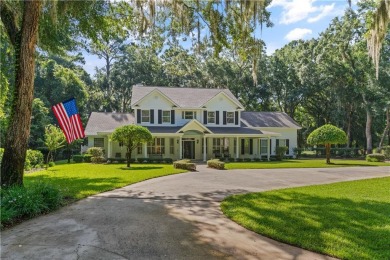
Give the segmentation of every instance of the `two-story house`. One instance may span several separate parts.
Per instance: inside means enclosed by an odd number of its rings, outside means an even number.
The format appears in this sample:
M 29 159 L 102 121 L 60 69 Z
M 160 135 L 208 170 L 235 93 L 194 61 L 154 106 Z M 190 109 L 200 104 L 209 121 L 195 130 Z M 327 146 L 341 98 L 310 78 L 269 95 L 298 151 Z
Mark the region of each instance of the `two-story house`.
M 165 158 L 179 159 L 184 158 L 199 160 L 207 160 L 211 158 L 229 157 L 234 158 L 268 158 L 275 153 L 276 146 L 285 146 L 289 147 L 287 154 L 293 155 L 293 148 L 297 146 L 297 131 L 301 127 L 286 114 L 278 112 L 245 112 L 243 106 L 235 96 L 227 89 L 181 88 L 142 86 L 133 86 L 131 106 L 135 113 L 109 113 L 93 112 L 90 116 L 85 131 L 88 141 L 87 147 L 103 147 L 106 158 L 125 157 L 126 149 L 116 142 L 111 141 L 110 136 L 116 128 L 124 125 L 133 124 L 145 126 L 152 133 L 153 141 L 137 148 L 132 154 L 134 158 L 146 158 L 158 156 Z

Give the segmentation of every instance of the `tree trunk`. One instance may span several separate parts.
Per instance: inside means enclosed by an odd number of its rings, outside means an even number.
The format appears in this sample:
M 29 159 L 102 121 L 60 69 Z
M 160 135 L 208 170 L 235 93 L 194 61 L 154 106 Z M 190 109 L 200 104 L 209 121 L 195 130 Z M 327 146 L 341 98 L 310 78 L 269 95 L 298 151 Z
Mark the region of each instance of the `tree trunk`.
M 366 118 L 367 116 L 366 123 L 365 133 L 366 135 L 366 146 L 367 154 L 371 154 L 372 152 L 372 135 L 371 131 L 372 125 L 372 115 L 370 110 L 367 105 L 366 112 Z
M 350 106 L 349 107 L 347 122 L 347 141 L 346 148 L 350 148 L 351 144 L 351 134 L 352 118 L 352 105 Z
M 389 131 L 390 127 L 390 111 L 389 107 L 387 107 L 386 112 L 386 126 L 382 135 L 378 148 L 378 152 L 380 152 L 384 143 L 385 138 L 387 135 Z
M 23 17 L 21 29 L 18 33 L 14 46 L 15 50 L 15 89 L 11 107 L 11 111 L 10 121 L 6 136 L 4 153 L 1 165 L 1 184 L 6 186 L 17 185 L 23 185 L 23 181 L 24 165 L 26 157 L 26 153 L 30 131 L 33 98 L 34 86 L 35 64 L 35 47 L 37 40 L 39 19 L 40 15 L 42 2 L 37 0 L 35 1 L 25 1 Z
M 331 144 L 325 144 L 326 152 L 326 163 L 329 164 L 330 164 L 330 150 Z
M 128 147 L 127 151 L 128 150 L 127 154 L 126 152 L 127 162 L 127 167 L 130 168 L 130 163 L 131 155 L 131 151 Z

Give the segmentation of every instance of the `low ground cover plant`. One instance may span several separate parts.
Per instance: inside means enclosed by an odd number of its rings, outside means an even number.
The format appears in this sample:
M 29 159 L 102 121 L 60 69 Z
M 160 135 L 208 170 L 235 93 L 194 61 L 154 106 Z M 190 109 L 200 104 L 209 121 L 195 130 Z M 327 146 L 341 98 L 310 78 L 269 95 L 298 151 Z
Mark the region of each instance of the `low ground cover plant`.
M 333 256 L 343 259 L 390 259 L 390 204 L 390 177 L 337 183 L 333 184 L 312 186 L 233 196 L 226 198 L 221 205 L 222 210 L 227 216 L 241 225 L 253 231 L 271 238 L 306 249 Z
M 37 182 L 26 187 L 21 186 L 17 186 L 6 188 L 0 188 L 1 200 L 1 227 L 12 224 L 26 218 L 30 218 L 53 210 L 61 206 L 63 202 L 60 190 L 44 182 Z

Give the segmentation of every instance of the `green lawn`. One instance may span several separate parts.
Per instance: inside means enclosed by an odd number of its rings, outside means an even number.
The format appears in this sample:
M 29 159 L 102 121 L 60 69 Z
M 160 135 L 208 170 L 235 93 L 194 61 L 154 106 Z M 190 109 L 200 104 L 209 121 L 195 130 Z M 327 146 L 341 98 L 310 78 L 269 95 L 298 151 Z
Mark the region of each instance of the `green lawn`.
M 245 227 L 256 232 L 280 241 L 314 251 L 344 259 L 390 259 L 390 177 L 381 178 L 299 188 L 295 188 L 266 192 L 232 196 L 225 199 L 221 205 L 222 211 L 230 218 Z
M 325 159 L 293 159 L 289 160 L 278 161 L 248 162 L 233 162 L 225 163 L 225 169 L 260 169 L 283 168 L 317 168 L 340 167 L 366 166 L 390 166 L 390 163 L 369 162 L 362 160 L 351 160 L 335 159 L 331 159 L 331 164 L 326 164 Z
M 156 164 L 132 164 L 130 169 L 126 168 L 126 164 L 107 164 L 73 163 L 69 164 L 62 162 L 55 166 L 46 170 L 25 174 L 24 179 L 26 186 L 33 185 L 37 181 L 43 181 L 51 184 L 56 187 L 60 188 L 64 196 L 68 199 L 80 199 L 95 194 L 121 187 L 138 182 L 157 177 L 173 174 L 185 172 L 184 170 L 174 169 L 172 165 Z

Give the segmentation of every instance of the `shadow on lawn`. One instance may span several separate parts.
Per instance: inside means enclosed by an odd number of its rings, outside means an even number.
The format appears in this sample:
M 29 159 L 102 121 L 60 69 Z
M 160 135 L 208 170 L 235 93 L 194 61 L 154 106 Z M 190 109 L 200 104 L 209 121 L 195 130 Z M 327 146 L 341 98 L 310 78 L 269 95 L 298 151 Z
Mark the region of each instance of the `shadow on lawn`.
M 234 220 L 238 220 L 244 227 L 266 236 L 307 249 L 326 254 L 333 254 L 338 257 L 344 259 L 390 259 L 390 249 L 389 245 L 390 237 L 390 203 L 371 201 L 356 202 L 348 199 L 344 199 L 320 197 L 297 192 L 272 192 L 272 194 L 261 193 L 230 197 L 223 202 L 221 206 L 226 215 Z

